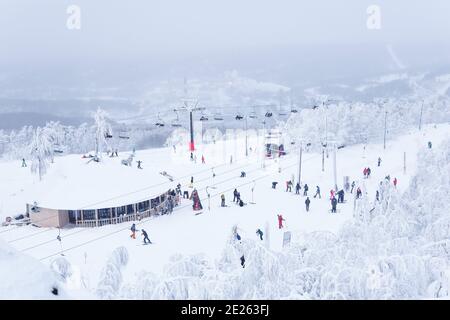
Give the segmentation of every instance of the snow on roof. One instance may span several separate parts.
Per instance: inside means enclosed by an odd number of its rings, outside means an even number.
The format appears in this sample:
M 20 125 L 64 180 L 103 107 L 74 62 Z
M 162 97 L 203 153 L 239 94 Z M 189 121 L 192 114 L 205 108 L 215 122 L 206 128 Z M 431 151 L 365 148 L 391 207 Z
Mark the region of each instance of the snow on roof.
M 0 273 L 2 276 L 0 283 L 0 299 L 66 299 L 68 298 L 62 289 L 60 283 L 57 279 L 56 274 L 47 267 L 28 255 L 23 254 L 14 249 L 5 242 L 0 239 Z M 58 295 L 53 294 L 52 291 L 55 287 L 58 291 Z
M 131 167 L 121 164 L 121 160 L 129 155 L 111 158 L 104 156 L 101 162 L 93 162 L 87 163 L 90 159 L 84 159 L 79 155 L 72 155 L 55 159 L 55 163 L 50 165 L 47 173 L 40 182 L 34 183 L 32 189 L 28 192 L 27 203 L 33 204 L 35 200 L 39 207 L 70 210 L 85 209 L 94 209 L 116 207 L 135 203 L 157 197 L 170 189 L 174 188 L 175 183 L 159 173 L 156 168 L 151 166 L 150 154 L 138 158 L 143 161 L 143 169 L 137 169 L 136 158 Z

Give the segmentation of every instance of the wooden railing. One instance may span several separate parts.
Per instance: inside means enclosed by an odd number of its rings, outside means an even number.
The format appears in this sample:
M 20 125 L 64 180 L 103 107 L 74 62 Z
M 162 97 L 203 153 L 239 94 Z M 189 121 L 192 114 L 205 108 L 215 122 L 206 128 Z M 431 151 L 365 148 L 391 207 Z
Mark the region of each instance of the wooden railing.
M 152 216 L 156 216 L 161 214 L 165 208 L 166 202 L 163 203 L 154 208 L 141 212 L 124 215 L 121 215 L 117 217 L 108 218 L 104 219 L 92 220 L 78 220 L 75 225 L 78 227 L 97 227 L 107 225 L 133 221 L 139 221 L 145 218 Z

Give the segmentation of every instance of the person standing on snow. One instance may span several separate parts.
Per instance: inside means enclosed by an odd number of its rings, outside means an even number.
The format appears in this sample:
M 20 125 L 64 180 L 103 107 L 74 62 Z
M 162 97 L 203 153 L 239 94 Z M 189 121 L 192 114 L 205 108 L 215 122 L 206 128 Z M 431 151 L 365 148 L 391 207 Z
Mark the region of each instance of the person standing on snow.
M 309 189 L 307 184 L 306 183 L 304 187 L 304 191 L 303 195 L 306 196 L 307 196 L 308 189 Z
M 292 190 L 292 183 L 290 180 L 286 182 L 286 192 L 291 192 Z
M 337 199 L 334 197 L 335 198 L 331 199 L 332 211 L 331 209 L 332 214 L 333 212 L 336 213 L 337 211 L 336 212 L 337 203 Z
M 22 162 L 22 167 L 27 167 L 27 165 L 25 160 L 23 157 Z
M 371 173 L 371 170 L 369 166 L 367 169 L 367 178 L 369 178 Z
M 315 199 L 317 195 L 318 197 L 319 195 L 319 199 L 321 199 L 320 187 L 318 186 L 316 186 L 316 192 L 314 196 Z
M 136 239 L 136 234 L 137 228 L 136 230 L 136 225 L 133 223 L 130 230 L 131 230 L 132 234 L 130 236 L 131 238 Z
M 378 161 L 378 167 L 380 167 L 381 163 L 381 159 L 379 156 Z
M 241 265 L 244 269 L 245 267 L 245 259 L 243 254 L 240 259 L 241 263 Z
M 140 230 L 142 231 L 142 235 L 144 236 L 144 244 L 145 242 L 146 244 L 148 239 L 148 243 L 150 243 L 150 244 L 152 243 L 148 237 L 148 235 L 144 229 Z
M 283 221 L 285 221 L 285 220 L 280 213 L 278 216 L 277 214 L 278 220 L 279 229 L 283 228 Z
M 398 182 L 397 178 L 395 177 L 393 181 L 394 187 L 396 187 Z
M 236 203 L 238 203 L 239 204 L 241 200 L 240 192 L 237 192 L 236 199 Z
M 432 142 L 430 141 L 429 140 L 428 145 L 429 149 L 433 148 L 432 147 Z
M 306 200 L 305 199 L 306 211 L 309 212 L 310 200 L 308 196 Z
M 138 169 L 142 169 L 141 165 L 142 161 L 138 160 L 137 163 L 138 161 L 138 166 L 137 167 Z
M 362 193 L 360 187 L 358 187 L 356 193 L 356 199 L 359 199 L 362 195 Z
M 301 188 L 300 183 L 297 183 L 295 188 L 296 190 L 296 194 L 299 194 L 299 192 Z
M 349 193 L 353 193 L 353 190 L 355 186 L 355 181 L 353 181 L 351 185 L 351 192 Z
M 233 202 L 236 202 L 238 192 L 236 188 L 233 192 Z
M 226 206 L 225 201 L 225 197 L 223 193 L 221 196 L 221 207 L 225 207 Z
M 376 194 L 376 201 L 379 201 L 379 192 L 377 189 Z
M 344 190 L 341 189 L 337 194 L 338 194 L 338 202 L 343 203 L 344 201 Z
M 259 229 L 257 229 L 256 233 L 260 238 L 260 240 L 263 240 L 263 232 Z
M 205 164 L 205 158 L 203 154 L 201 160 L 202 160 L 202 164 Z

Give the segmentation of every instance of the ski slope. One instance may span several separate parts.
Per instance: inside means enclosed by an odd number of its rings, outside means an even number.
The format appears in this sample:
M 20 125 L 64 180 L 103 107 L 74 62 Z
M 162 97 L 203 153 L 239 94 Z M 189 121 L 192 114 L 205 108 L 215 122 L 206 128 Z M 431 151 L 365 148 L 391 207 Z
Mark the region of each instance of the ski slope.
M 20 167 L 20 162 L 0 162 L 1 218 L 23 212 L 26 203 L 37 194 L 46 193 L 47 198 L 51 199 L 53 190 L 41 187 L 45 185 L 60 185 L 72 177 L 88 177 L 93 165 L 98 165 L 99 176 L 108 177 L 121 170 L 134 170 L 130 175 L 133 179 L 122 179 L 114 184 L 104 184 L 106 193 L 85 192 L 75 188 L 70 196 L 77 198 L 79 194 L 83 203 L 107 206 L 112 196 L 118 201 L 130 202 L 136 199 L 134 191 L 149 187 L 145 192 L 157 192 L 161 187 L 174 188 L 179 181 L 182 185 L 182 190 L 192 190 L 188 187 L 191 176 L 202 200 L 203 213 L 196 216 L 192 209 L 192 201 L 184 199 L 172 214 L 143 220 L 136 223 L 138 229 L 145 229 L 154 244 L 144 246 L 139 232 L 136 240 L 130 238 L 130 224 L 111 225 L 98 228 L 70 228 L 61 230 L 28 226 L 18 227 L 14 226 L 0 227 L 0 238 L 16 249 L 48 265 L 64 250 L 65 258 L 72 264 L 77 274 L 86 276 L 85 284 L 90 290 L 94 290 L 106 261 L 115 248 L 123 246 L 129 251 L 129 262 L 124 274 L 124 282 L 135 281 L 138 273 L 145 270 L 159 275 L 174 254 L 204 254 L 211 260 L 219 258 L 234 225 L 238 226 L 239 233 L 244 238 L 258 239 L 255 233 L 258 228 L 264 231 L 266 224 L 269 228 L 270 250 L 282 251 L 283 231 L 302 232 L 325 231 L 336 233 L 346 221 L 353 219 L 353 196 L 346 193 L 346 203 L 338 205 L 338 214 L 330 213 L 329 191 L 334 186 L 332 153 L 326 158 L 323 173 L 321 154 L 304 152 L 302 164 L 302 185 L 308 183 L 311 202 L 310 211 L 306 212 L 304 202 L 306 198 L 295 194 L 298 166 L 298 151 L 294 147 L 288 155 L 280 159 L 264 161 L 259 152 L 258 141 L 250 141 L 253 150 L 247 159 L 243 148 L 243 140 L 197 146 L 197 164 L 190 161 L 188 152 L 179 148 L 176 153 L 170 148 L 137 151 L 136 159 L 142 160 L 144 169 L 126 168 L 119 163 L 121 158 L 105 158 L 102 164 L 89 164 L 89 170 L 80 155 L 73 155 L 57 158 L 42 183 L 26 169 Z M 421 132 L 415 131 L 388 141 L 386 149 L 380 144 L 357 145 L 337 150 L 337 185 L 342 188 L 343 176 L 349 176 L 367 195 L 371 201 L 375 201 L 375 193 L 381 180 L 387 175 L 398 178 L 398 192 L 403 192 L 408 186 L 411 176 L 415 174 L 417 152 L 431 140 L 434 148 L 450 134 L 450 124 L 425 127 Z M 145 174 L 146 169 L 153 172 L 166 171 L 175 178 L 173 182 L 161 180 L 152 183 Z M 234 187 L 239 191 L 246 206 L 240 207 L 232 203 Z M 79 291 L 80 284 L 75 282 L 66 291 L 75 298 L 83 295 Z M 284 230 L 278 230 L 277 214 L 282 214 L 286 221 Z M 295 176 L 293 192 L 286 192 L 284 183 Z M 362 169 L 369 166 L 372 171 L 370 179 L 363 179 Z M 321 187 L 322 199 L 313 198 L 317 184 Z M 54 205 L 64 205 L 64 194 L 59 193 Z M 220 207 L 220 196 L 225 193 L 227 208 Z M 206 187 L 211 194 L 209 211 Z M 276 190 L 271 188 L 272 181 L 279 182 Z M 404 173 L 404 152 L 406 152 L 406 173 Z M 240 178 L 240 171 L 246 171 L 246 178 Z M 56 239 L 60 231 L 62 239 L 60 244 Z M 381 166 L 377 167 L 378 156 L 382 158 Z M 206 164 L 201 163 L 202 153 L 206 159 Z M 230 164 L 230 155 L 234 160 Z

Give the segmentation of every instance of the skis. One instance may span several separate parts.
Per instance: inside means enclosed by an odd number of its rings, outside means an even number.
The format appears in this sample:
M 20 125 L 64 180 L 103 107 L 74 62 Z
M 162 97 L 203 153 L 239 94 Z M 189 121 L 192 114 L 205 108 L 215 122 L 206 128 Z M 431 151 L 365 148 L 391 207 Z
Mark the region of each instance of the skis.
M 195 216 L 202 214 L 203 214 L 203 211 L 195 213 Z

